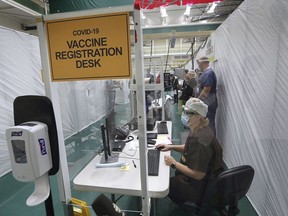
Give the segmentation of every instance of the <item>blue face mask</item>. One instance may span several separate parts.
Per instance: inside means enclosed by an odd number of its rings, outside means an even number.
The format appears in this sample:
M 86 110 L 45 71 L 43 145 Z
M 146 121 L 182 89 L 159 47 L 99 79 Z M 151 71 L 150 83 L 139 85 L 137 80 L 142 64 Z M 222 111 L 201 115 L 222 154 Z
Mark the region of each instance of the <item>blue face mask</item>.
M 181 117 L 181 121 L 184 126 L 189 127 L 189 120 L 190 118 L 187 114 L 183 113 L 182 113 Z

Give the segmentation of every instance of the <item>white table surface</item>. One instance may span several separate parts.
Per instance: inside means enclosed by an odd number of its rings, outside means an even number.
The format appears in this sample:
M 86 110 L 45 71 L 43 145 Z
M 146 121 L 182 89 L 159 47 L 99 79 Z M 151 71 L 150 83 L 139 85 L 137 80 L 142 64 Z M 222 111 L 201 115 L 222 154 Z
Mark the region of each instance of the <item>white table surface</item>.
M 75 190 L 88 191 L 105 192 L 109 193 L 136 196 L 141 196 L 140 162 L 139 157 L 139 143 L 136 137 L 134 140 L 126 144 L 126 145 L 119 157 L 119 161 L 124 161 L 129 164 L 129 170 L 121 170 L 120 167 L 98 168 L 95 167 L 99 162 L 103 154 L 97 156 L 74 178 L 73 182 Z M 170 151 L 160 153 L 159 174 L 158 176 L 148 176 L 148 189 L 150 197 L 159 198 L 165 197 L 169 192 L 170 167 L 165 164 L 164 159 L 164 155 L 170 155 Z M 172 122 L 167 120 L 167 125 L 169 134 L 158 134 L 156 145 L 164 142 L 169 143 L 171 139 L 172 129 Z M 132 160 L 136 163 L 136 169 L 134 166 Z M 157 128 L 155 131 L 146 131 L 149 132 L 157 132 Z

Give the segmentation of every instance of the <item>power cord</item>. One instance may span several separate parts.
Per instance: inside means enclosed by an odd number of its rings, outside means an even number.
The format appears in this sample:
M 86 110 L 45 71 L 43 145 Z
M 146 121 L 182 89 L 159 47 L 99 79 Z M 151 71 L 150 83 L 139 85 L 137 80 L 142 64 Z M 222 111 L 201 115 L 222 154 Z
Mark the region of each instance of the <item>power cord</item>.
M 127 140 L 123 141 L 126 143 L 130 142 L 134 140 L 134 137 L 130 135 L 131 136 L 126 137 L 129 139 Z
M 122 151 L 122 154 L 123 152 L 126 156 L 127 155 L 131 157 L 133 157 L 136 155 L 137 149 L 138 148 L 137 146 L 133 154 L 130 154 L 126 152 Z M 131 159 L 131 158 L 121 156 L 121 157 L 119 155 L 119 158 L 126 158 Z M 136 158 L 132 158 L 134 159 Z

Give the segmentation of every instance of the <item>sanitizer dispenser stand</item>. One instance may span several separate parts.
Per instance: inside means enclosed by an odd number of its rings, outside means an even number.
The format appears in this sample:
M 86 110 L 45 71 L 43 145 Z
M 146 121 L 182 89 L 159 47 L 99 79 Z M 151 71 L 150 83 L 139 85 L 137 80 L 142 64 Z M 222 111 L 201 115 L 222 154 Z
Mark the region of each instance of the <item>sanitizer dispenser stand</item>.
M 50 193 L 50 188 L 48 172 L 52 167 L 52 162 L 49 138 L 48 135 L 48 128 L 46 124 L 40 122 L 36 122 L 30 121 L 10 128 L 6 130 L 6 136 L 8 144 L 8 148 L 11 161 L 12 169 L 12 173 L 15 179 L 19 181 L 26 182 L 34 181 L 35 185 L 35 190 L 27 200 L 26 203 L 29 206 L 34 206 L 39 204 L 45 201 L 49 197 Z
M 35 185 L 35 190 L 27 200 L 26 204 L 29 206 L 37 205 L 45 201 L 46 216 L 54 216 L 54 211 L 52 197 L 49 182 L 49 176 L 57 173 L 59 169 L 59 151 L 57 130 L 53 107 L 49 98 L 44 96 L 20 96 L 15 99 L 13 104 L 14 112 L 14 120 L 15 126 L 6 130 L 6 134 L 11 161 L 12 169 L 12 173 L 15 179 L 24 182 L 34 181 Z

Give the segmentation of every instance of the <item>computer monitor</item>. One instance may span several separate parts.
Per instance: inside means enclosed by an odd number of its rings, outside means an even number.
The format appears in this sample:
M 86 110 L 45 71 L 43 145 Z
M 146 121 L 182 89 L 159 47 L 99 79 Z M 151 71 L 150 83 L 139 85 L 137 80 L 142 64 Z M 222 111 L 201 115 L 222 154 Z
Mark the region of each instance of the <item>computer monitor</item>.
M 108 130 L 107 126 L 105 127 L 103 123 L 101 126 L 101 131 L 102 139 L 104 154 L 101 159 L 100 162 L 100 164 L 110 163 L 114 163 L 118 161 L 119 155 L 119 153 L 111 152 L 111 148 L 108 141 L 109 140 L 108 135 Z
M 119 157 L 119 153 L 115 152 L 112 152 L 113 146 L 115 140 L 116 134 L 115 119 L 115 115 L 114 108 L 112 108 L 108 114 L 105 119 L 105 125 L 107 126 L 101 125 L 101 129 L 103 145 L 104 155 L 102 158 L 100 163 L 112 163 L 117 162 Z
M 108 151 L 109 151 L 108 153 L 111 157 L 112 146 L 115 140 L 116 135 L 115 118 L 115 114 L 114 109 L 111 109 L 107 116 L 105 120 L 106 124 L 106 129 L 107 141 Z
M 102 140 L 104 155 L 105 160 L 108 160 L 109 153 L 111 156 L 111 153 L 108 149 L 107 141 L 106 130 L 106 129 L 104 125 L 105 124 L 101 124 L 101 130 Z

